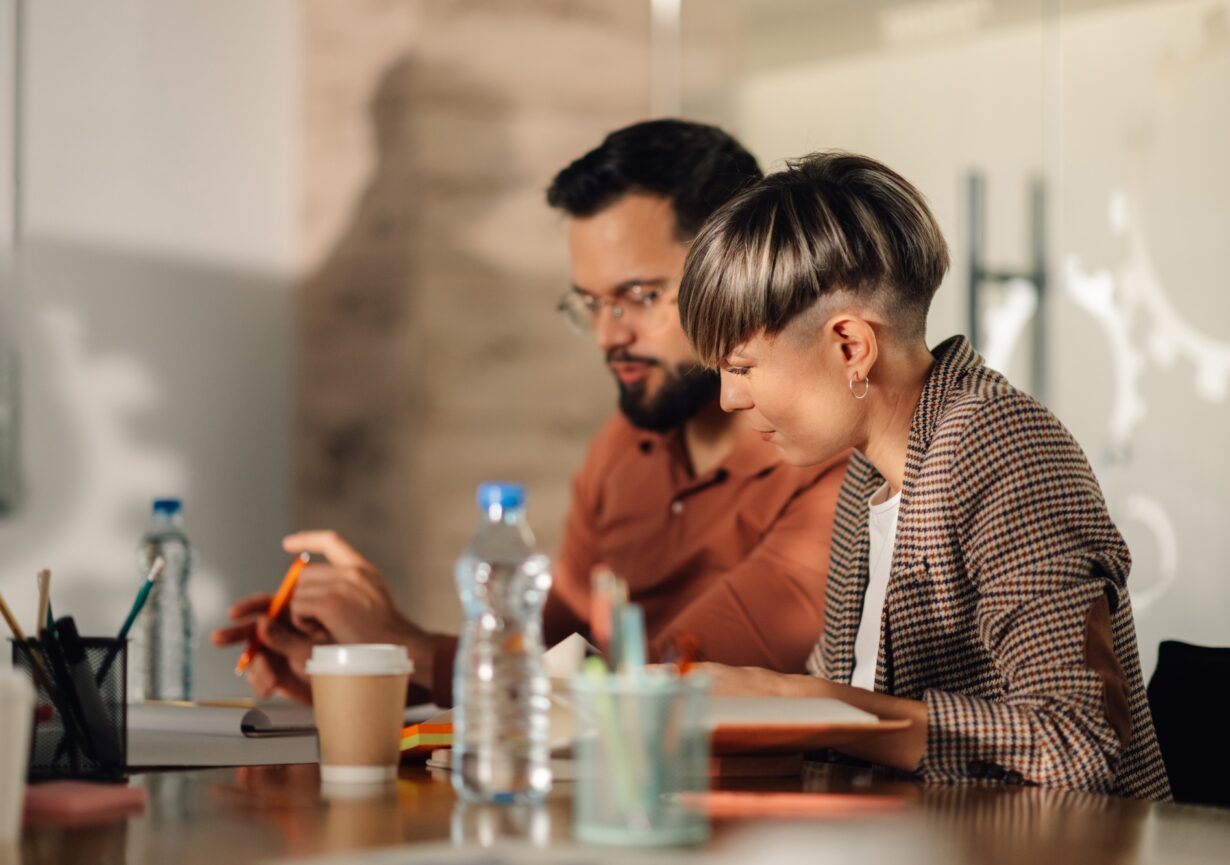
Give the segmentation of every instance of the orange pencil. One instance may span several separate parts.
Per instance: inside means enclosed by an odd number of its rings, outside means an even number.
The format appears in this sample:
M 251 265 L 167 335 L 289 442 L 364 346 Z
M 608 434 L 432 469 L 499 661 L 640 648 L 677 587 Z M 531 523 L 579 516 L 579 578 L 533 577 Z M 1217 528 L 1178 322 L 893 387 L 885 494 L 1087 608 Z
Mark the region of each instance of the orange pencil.
M 281 613 L 291 598 L 300 575 L 303 569 L 310 561 L 309 553 L 301 553 L 291 565 L 286 573 L 278 590 L 268 608 L 267 615 L 271 620 L 275 620 Z M 250 642 L 236 664 L 235 671 L 236 675 L 242 675 L 254 658 L 260 647 L 259 639 L 254 633 Z

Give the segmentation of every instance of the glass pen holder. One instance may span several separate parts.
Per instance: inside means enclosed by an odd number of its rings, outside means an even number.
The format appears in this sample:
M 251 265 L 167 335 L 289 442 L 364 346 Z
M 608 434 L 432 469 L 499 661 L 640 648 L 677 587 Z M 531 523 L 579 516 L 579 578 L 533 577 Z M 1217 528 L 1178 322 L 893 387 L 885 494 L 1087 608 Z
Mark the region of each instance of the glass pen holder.
M 614 675 L 596 679 L 582 675 L 571 679 L 571 697 L 578 721 L 575 741 L 576 779 L 573 816 L 574 836 L 582 842 L 629 846 L 688 845 L 705 841 L 710 831 L 705 813 L 684 807 L 684 797 L 708 789 L 709 739 L 706 717 L 707 678 L 700 675 L 682 676 L 647 671 L 632 676 Z
M 36 694 L 28 777 L 31 782 L 59 779 L 122 781 L 127 778 L 127 642 L 112 638 L 80 638 L 84 656 L 71 664 L 59 646 L 32 639 L 21 642 L 13 640 L 13 667 L 31 678 Z

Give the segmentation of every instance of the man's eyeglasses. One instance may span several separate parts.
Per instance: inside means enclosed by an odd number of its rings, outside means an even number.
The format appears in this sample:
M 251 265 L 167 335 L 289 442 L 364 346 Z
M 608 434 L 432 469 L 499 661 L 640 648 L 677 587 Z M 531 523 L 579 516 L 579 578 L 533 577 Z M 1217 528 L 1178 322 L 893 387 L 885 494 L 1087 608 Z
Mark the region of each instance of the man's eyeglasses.
M 664 299 L 664 289 L 640 285 L 633 285 L 616 292 L 613 298 L 604 298 L 579 290 L 571 290 L 561 298 L 556 308 L 571 328 L 582 335 L 592 331 L 604 305 L 610 307 L 612 317 L 633 326 L 656 320 L 660 310 L 674 300 Z

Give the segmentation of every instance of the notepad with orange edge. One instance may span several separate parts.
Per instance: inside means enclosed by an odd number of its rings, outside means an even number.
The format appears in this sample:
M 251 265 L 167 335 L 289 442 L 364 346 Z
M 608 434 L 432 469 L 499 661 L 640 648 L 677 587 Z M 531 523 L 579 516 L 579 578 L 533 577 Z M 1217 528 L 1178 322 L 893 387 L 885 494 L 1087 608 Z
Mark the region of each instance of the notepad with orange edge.
M 716 791 L 679 794 L 681 803 L 687 809 L 702 812 L 714 819 L 751 818 L 813 818 L 846 819 L 900 812 L 906 807 L 906 799 L 900 796 L 860 794 L 784 792 Z
M 406 726 L 402 731 L 400 745 L 402 756 L 419 756 L 428 757 L 434 749 L 449 748 L 453 745 L 453 726 L 452 722 L 442 723 L 425 722 Z

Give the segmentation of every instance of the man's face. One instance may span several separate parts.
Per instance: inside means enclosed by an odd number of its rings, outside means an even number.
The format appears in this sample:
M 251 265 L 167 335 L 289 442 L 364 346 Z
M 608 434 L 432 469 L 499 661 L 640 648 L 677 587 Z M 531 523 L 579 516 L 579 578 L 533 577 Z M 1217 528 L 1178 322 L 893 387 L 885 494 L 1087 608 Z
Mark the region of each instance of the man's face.
M 587 300 L 601 302 L 593 318 L 593 335 L 619 385 L 621 411 L 638 427 L 663 432 L 680 425 L 718 397 L 718 375 L 699 366 L 680 324 L 677 299 L 687 247 L 676 238 L 676 220 L 670 200 L 652 195 L 630 192 L 597 214 L 571 220 L 569 236 L 572 290 Z

